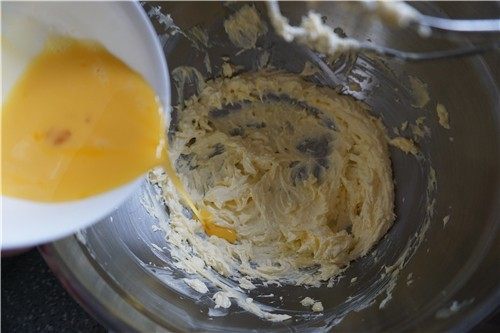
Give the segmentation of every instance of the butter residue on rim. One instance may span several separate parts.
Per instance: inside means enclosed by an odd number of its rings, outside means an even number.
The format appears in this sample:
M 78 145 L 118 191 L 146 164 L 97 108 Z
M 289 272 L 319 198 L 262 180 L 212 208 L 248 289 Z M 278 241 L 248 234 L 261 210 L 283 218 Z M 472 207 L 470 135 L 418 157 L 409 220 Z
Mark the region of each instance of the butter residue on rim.
M 250 49 L 255 48 L 257 40 L 259 37 L 267 33 L 267 25 L 261 20 L 259 15 L 254 6 L 244 5 L 239 10 L 224 21 L 224 28 L 229 38 L 233 44 L 243 49 Z
M 335 56 L 343 52 L 361 50 L 363 45 L 357 40 L 352 38 L 344 38 L 337 35 L 331 27 L 323 23 L 320 14 L 310 11 L 302 19 L 300 26 L 293 26 L 289 24 L 288 19 L 281 14 L 277 1 L 269 1 L 267 5 L 269 18 L 276 33 L 282 37 L 285 41 L 290 42 L 296 40 L 300 43 L 318 52 L 328 55 Z M 411 24 L 418 24 L 421 14 L 417 10 L 403 2 L 391 1 L 359 1 L 362 6 L 360 13 L 367 13 L 385 23 L 398 26 L 403 29 Z M 431 32 L 425 27 L 419 25 L 419 33 L 423 36 L 428 36 Z

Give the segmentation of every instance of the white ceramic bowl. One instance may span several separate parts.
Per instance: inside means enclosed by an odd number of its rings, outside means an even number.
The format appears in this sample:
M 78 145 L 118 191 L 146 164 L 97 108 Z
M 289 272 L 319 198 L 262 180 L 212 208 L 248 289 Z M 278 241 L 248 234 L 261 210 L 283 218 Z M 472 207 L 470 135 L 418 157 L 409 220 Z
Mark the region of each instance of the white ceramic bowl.
M 2 82 L 2 96 L 7 96 L 8 92 L 31 59 L 40 51 L 46 38 L 53 34 L 61 34 L 79 38 L 91 39 L 100 42 L 112 53 L 144 76 L 156 91 L 164 106 L 168 106 L 170 102 L 170 88 L 167 67 L 164 55 L 156 34 L 148 18 L 138 3 L 134 2 L 11 2 L 1 4 L 2 18 L 2 59 L 3 63 Z M 140 179 L 117 189 L 83 200 L 62 203 L 48 204 L 16 199 L 5 196 L 1 196 L 2 222 L 1 249 L 5 250 L 26 247 L 43 243 L 68 235 L 97 221 L 121 204 L 140 185 Z

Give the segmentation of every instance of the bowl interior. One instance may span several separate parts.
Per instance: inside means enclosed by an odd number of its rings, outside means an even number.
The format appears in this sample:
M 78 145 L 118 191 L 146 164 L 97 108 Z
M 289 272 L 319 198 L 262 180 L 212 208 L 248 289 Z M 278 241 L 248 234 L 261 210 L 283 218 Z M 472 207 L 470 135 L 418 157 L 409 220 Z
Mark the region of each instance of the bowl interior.
M 351 331 L 419 329 L 441 330 L 458 326 L 465 329 L 484 317 L 498 302 L 500 295 L 498 266 L 500 243 L 498 235 L 499 105 L 498 84 L 494 78 L 498 67 L 491 67 L 480 57 L 414 64 L 387 60 L 372 56 L 344 56 L 334 61 L 283 41 L 270 32 L 258 40 L 256 48 L 242 52 L 231 44 L 224 31 L 223 20 L 244 4 L 198 3 L 148 3 L 143 5 L 151 18 L 160 37 L 171 71 L 180 66 L 193 66 L 207 78 L 220 76 L 223 55 L 229 57 L 232 63 L 250 71 L 260 68 L 264 52 L 269 54 L 269 65 L 300 74 L 306 60 L 323 69 L 309 79 L 360 99 L 370 105 L 374 115 L 381 117 L 391 137 L 399 134 L 417 140 L 423 156 L 418 159 L 392 147 L 390 151 L 396 188 L 396 223 L 370 254 L 353 263 L 330 287 L 306 288 L 293 286 L 258 288 L 248 295 L 257 301 L 294 316 L 293 320 L 277 323 L 261 320 L 233 305 L 227 312 L 213 312 L 212 286 L 207 296 L 185 291 L 182 279 L 186 274 L 174 267 L 163 232 L 154 227 L 158 223 L 148 210 L 167 219 L 167 212 L 156 199 L 151 185 L 146 184 L 125 204 L 100 223 L 85 230 L 75 239 L 67 239 L 45 249 L 49 262 L 59 266 L 60 275 L 69 269 L 73 275 L 81 269 L 67 261 L 71 255 L 85 254 L 85 265 L 98 272 L 91 278 L 104 290 L 128 305 L 113 318 L 134 328 L 159 327 L 177 330 L 226 331 L 256 330 L 301 331 L 324 329 L 337 325 L 337 329 Z M 415 32 L 391 30 L 375 22 L 355 22 L 340 3 L 282 3 L 282 11 L 295 25 L 309 7 L 326 16 L 326 22 L 334 28 L 340 27 L 348 36 L 406 50 L 427 50 L 458 45 L 439 38 L 421 39 Z M 415 90 L 410 83 L 416 78 L 425 84 L 431 100 L 423 107 L 415 107 Z M 304 311 L 299 301 L 306 296 L 321 300 L 325 309 L 323 316 Z M 105 309 L 113 305 L 99 295 L 82 287 L 79 299 L 95 298 L 103 308 L 97 316 L 110 318 Z M 193 40 L 195 26 L 207 30 L 212 47 L 199 48 Z M 435 110 L 437 103 L 445 105 L 450 117 L 451 130 L 440 127 Z M 419 4 L 418 8 L 426 13 L 443 15 L 447 13 L 433 4 Z M 420 138 L 413 127 L 421 116 L 430 133 Z M 184 98 L 195 92 L 195 82 L 188 82 L 182 89 Z M 264 5 L 256 4 L 262 18 L 266 18 Z M 80 287 L 92 281 L 76 277 Z M 172 130 L 175 130 L 176 110 L 172 115 Z M 462 12 L 473 13 L 480 9 L 464 8 Z M 182 97 L 173 93 L 173 106 Z M 206 56 L 210 58 L 211 72 L 206 67 Z M 409 123 L 408 129 L 400 129 L 405 120 Z M 271 293 L 273 297 L 263 298 L 258 295 Z M 132 313 L 141 315 L 132 322 Z M 70 251 L 69 255 L 63 256 L 60 251 Z M 172 25 L 171 18 L 183 33 Z

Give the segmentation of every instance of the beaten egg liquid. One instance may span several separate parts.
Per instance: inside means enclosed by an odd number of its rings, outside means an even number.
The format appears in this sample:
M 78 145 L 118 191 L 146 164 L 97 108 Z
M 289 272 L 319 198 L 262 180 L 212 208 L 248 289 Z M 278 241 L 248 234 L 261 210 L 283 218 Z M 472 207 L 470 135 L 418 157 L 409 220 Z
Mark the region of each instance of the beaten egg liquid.
M 2 116 L 2 193 L 8 196 L 42 202 L 57 202 L 80 199 L 99 194 L 128 183 L 153 167 L 161 165 L 188 205 L 203 225 L 207 234 L 217 236 L 233 243 L 237 238 L 233 230 L 216 225 L 208 211 L 195 206 L 176 173 L 168 156 L 166 134 L 160 103 L 154 91 L 139 73 L 135 72 L 97 43 L 66 38 L 51 38 L 45 48 L 31 63 L 12 89 L 3 105 Z

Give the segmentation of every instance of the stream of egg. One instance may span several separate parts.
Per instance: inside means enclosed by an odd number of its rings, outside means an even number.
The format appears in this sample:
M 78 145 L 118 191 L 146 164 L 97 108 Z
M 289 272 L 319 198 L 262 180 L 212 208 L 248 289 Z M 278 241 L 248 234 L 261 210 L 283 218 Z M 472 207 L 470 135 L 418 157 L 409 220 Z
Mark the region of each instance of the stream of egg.
M 209 211 L 203 207 L 196 207 L 177 174 L 169 158 L 165 124 L 160 103 L 154 91 L 141 75 L 134 71 L 96 42 L 79 40 L 63 37 L 53 37 L 48 40 L 42 52 L 32 60 L 24 73 L 14 86 L 2 106 L 1 148 L 2 160 L 2 194 L 13 197 L 42 202 L 58 202 L 81 199 L 102 193 L 128 183 L 156 166 L 162 166 L 176 188 L 203 226 L 207 235 L 214 235 L 233 243 L 237 240 L 235 230 L 216 225 Z

